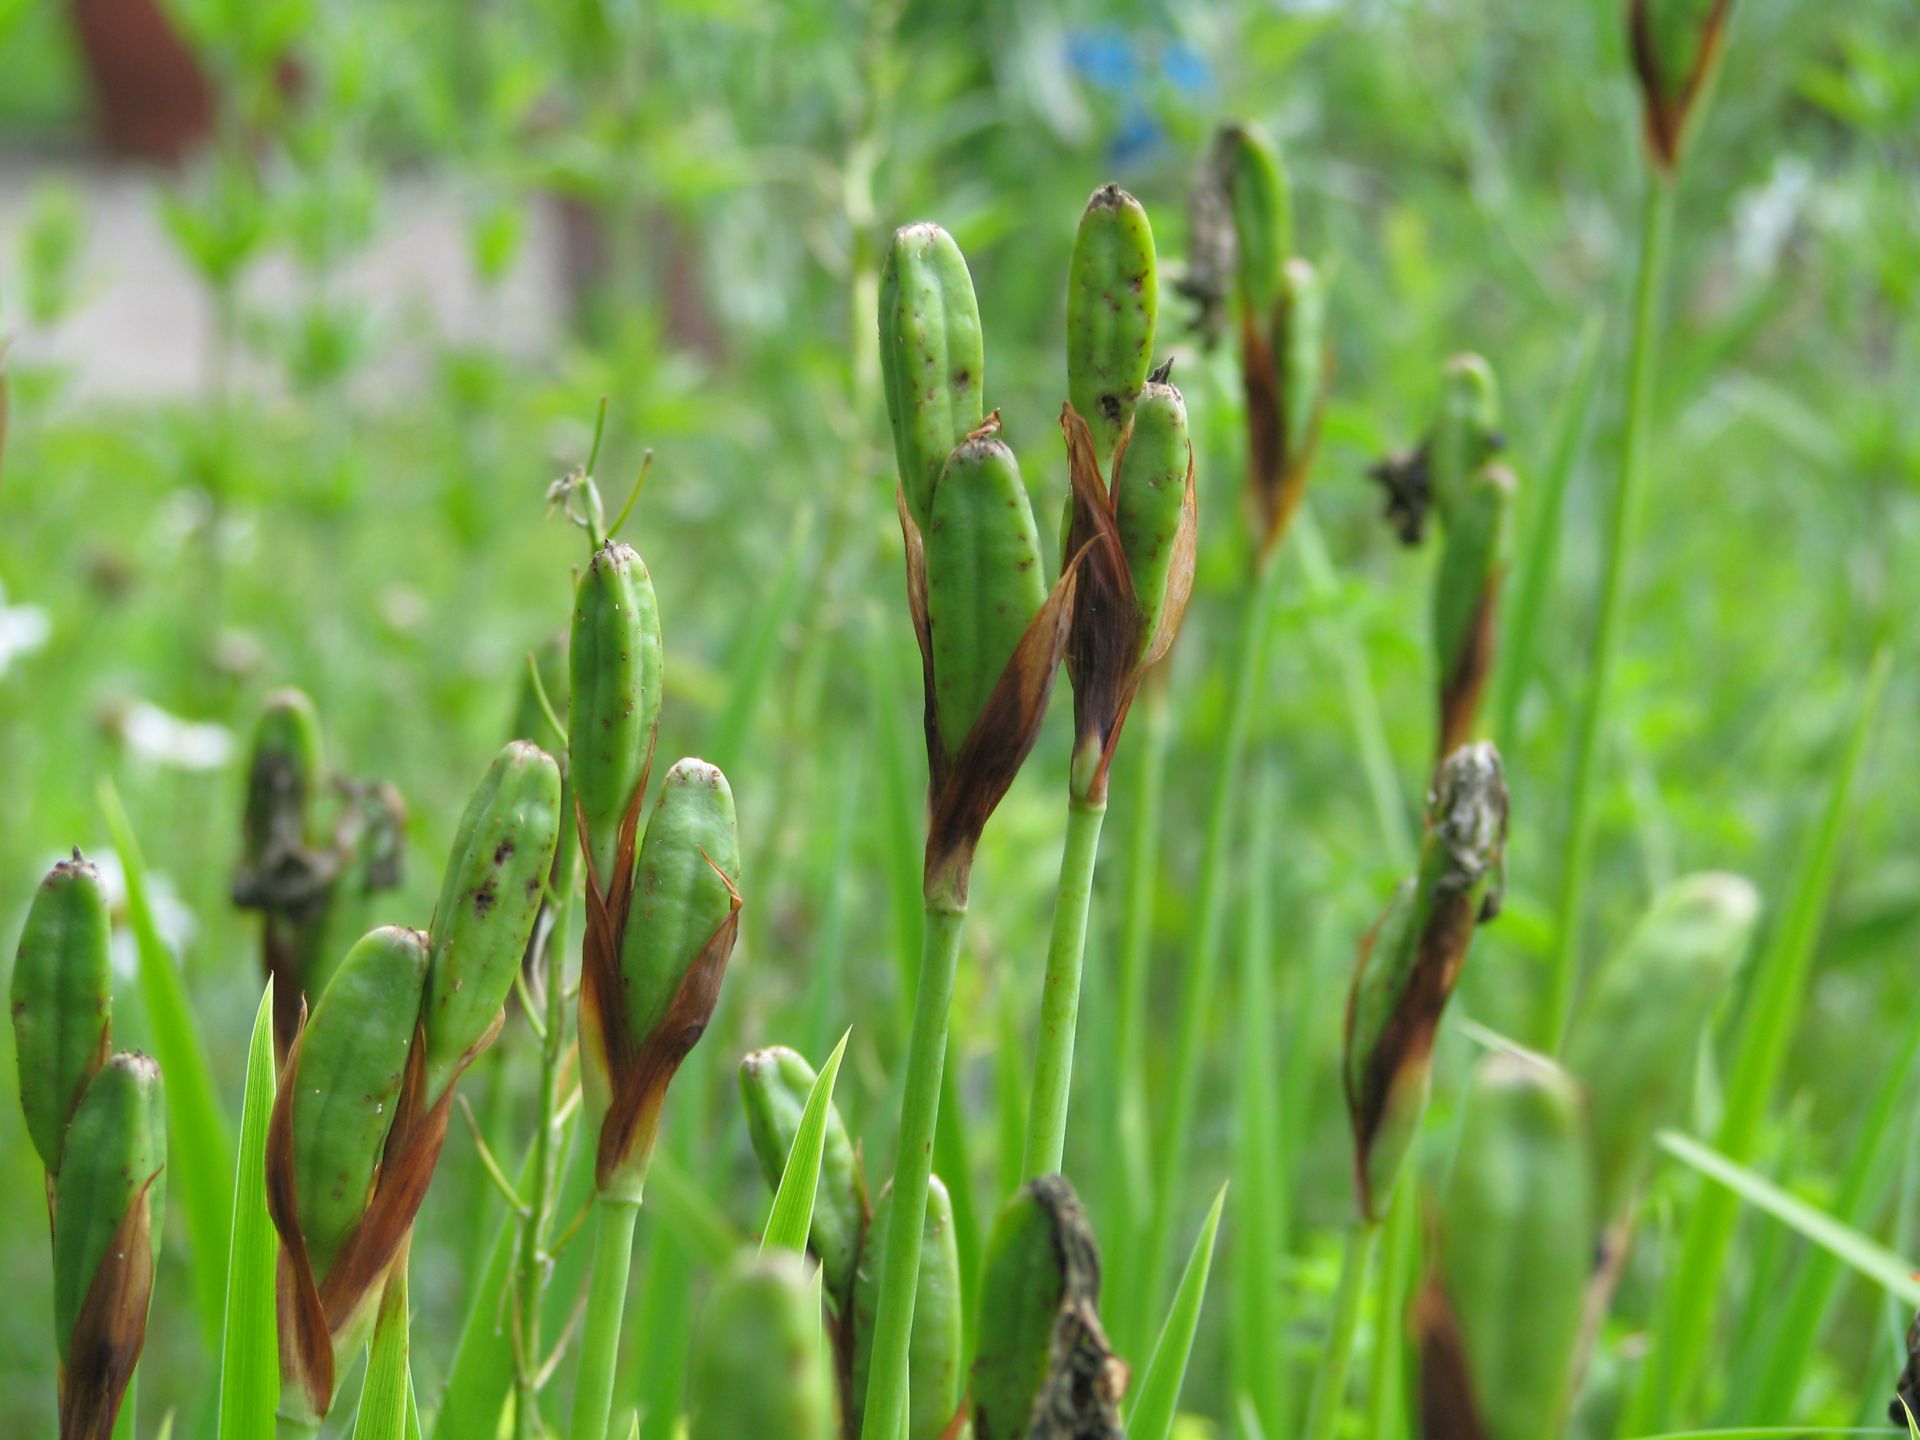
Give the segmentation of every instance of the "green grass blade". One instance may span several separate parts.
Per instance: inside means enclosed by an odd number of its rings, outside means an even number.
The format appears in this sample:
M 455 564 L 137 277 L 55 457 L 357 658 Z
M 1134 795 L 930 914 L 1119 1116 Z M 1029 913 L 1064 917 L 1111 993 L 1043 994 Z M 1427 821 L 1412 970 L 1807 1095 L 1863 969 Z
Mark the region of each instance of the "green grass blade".
M 238 1155 L 234 1181 L 219 1390 L 219 1440 L 247 1440 L 272 1433 L 279 1394 L 276 1299 L 277 1238 L 266 1209 L 265 1170 L 266 1136 L 276 1091 L 272 1038 L 272 982 L 269 978 L 249 1043 Z
M 782 1247 L 805 1253 L 817 1191 L 833 1089 L 851 1030 L 845 1032 L 817 1076 L 804 1109 L 771 1208 L 760 1250 Z
M 1200 1230 L 1128 1419 L 1128 1440 L 1165 1440 L 1170 1435 L 1205 1297 L 1214 1248 L 1228 1187 L 1222 1185 Z
M 140 988 L 158 1061 L 166 1078 L 169 1146 L 169 1189 L 179 1195 L 186 1218 L 190 1249 L 190 1273 L 208 1351 L 220 1349 L 230 1237 L 230 1179 L 234 1173 L 232 1135 L 218 1102 L 210 1064 L 179 971 L 161 935 L 152 906 L 144 862 L 128 817 L 110 780 L 103 776 L 98 783 L 98 800 L 124 871 L 129 922 L 136 942 Z
M 1692 1137 L 1673 1131 L 1662 1131 L 1657 1138 L 1660 1147 L 1715 1181 L 1729 1194 L 1745 1201 L 1775 1218 L 1911 1308 L 1920 1308 L 1920 1279 L 1916 1279 L 1914 1264 L 1852 1227 L 1774 1184 L 1763 1176 Z
M 1799 862 L 1786 910 L 1752 976 L 1717 1139 L 1717 1150 L 1736 1164 L 1751 1162 L 1784 1063 L 1793 1025 L 1799 1014 L 1833 884 L 1840 844 L 1851 809 L 1854 786 L 1890 669 L 1890 653 L 1882 649 L 1871 666 L 1851 731 L 1836 765 L 1821 820 Z M 1710 1187 L 1692 1210 L 1678 1260 L 1669 1275 L 1656 1345 L 1631 1412 L 1633 1429 L 1667 1423 L 1692 1391 L 1709 1348 L 1720 1283 L 1738 1219 L 1735 1193 Z
M 1518 709 L 1530 675 L 1536 638 L 1557 563 L 1565 495 L 1582 452 L 1591 419 L 1605 328 L 1603 313 L 1591 314 L 1582 334 L 1563 400 L 1555 418 L 1547 463 L 1534 484 L 1521 492 L 1533 494 L 1530 517 L 1515 558 L 1510 603 L 1502 606 L 1503 631 L 1495 679 L 1492 732 L 1502 747 L 1510 750 L 1516 739 Z
M 794 519 L 780 569 L 761 606 L 729 660 L 727 670 L 732 682 L 717 716 L 705 752 L 722 769 L 739 766 L 744 745 L 758 712 L 767 681 L 779 657 L 782 634 L 798 611 L 800 587 L 814 527 L 814 511 L 808 507 Z
M 410 1406 L 409 1334 L 410 1324 L 406 1260 L 403 1255 L 383 1290 L 366 1373 L 352 1436 L 354 1440 L 405 1440 Z
M 1283 1427 L 1284 1326 L 1280 1323 L 1280 1224 L 1285 1209 L 1275 1098 L 1281 1088 L 1273 995 L 1272 822 L 1280 802 L 1272 765 L 1262 767 L 1258 801 L 1253 805 L 1248 880 L 1244 888 L 1239 983 L 1239 1126 L 1236 1168 L 1242 1187 L 1236 1226 L 1234 1353 L 1235 1389 L 1249 1399 L 1264 1431 L 1279 1432 Z

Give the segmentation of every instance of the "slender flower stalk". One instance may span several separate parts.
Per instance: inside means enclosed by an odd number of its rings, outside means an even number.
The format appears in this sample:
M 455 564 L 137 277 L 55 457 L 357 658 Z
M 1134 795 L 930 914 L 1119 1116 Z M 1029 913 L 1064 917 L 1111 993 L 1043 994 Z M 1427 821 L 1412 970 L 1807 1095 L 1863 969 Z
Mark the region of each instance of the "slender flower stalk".
M 1634 68 L 1642 93 L 1648 164 L 1643 201 L 1619 470 L 1609 509 L 1589 672 L 1577 722 L 1563 867 L 1556 908 L 1556 931 L 1537 1039 L 1552 1053 L 1564 1043 L 1580 968 L 1582 925 L 1594 848 L 1594 787 L 1599 772 L 1599 732 L 1609 704 L 1630 552 L 1637 533 L 1658 364 L 1658 344 L 1674 198 L 1689 125 L 1711 84 L 1734 0 L 1628 0 L 1627 19 Z
M 930 811 L 923 877 L 925 930 L 903 1088 L 889 1222 L 881 1239 L 881 1272 L 862 1431 L 867 1440 L 893 1440 L 907 1417 L 911 1330 L 950 1020 L 973 856 L 982 832 L 1037 738 L 1067 639 L 1076 574 L 1070 566 L 1049 592 L 1043 581 L 1037 534 L 1014 454 L 999 438 L 998 415 L 956 434 L 979 411 L 982 358 L 977 306 L 964 259 L 949 235 L 934 224 L 918 224 L 896 231 L 883 274 L 879 317 L 882 367 L 900 474 L 897 504 L 906 552 L 909 606 L 923 661 Z
M 1087 926 L 1111 761 L 1142 678 L 1173 644 L 1191 590 L 1196 526 L 1193 453 L 1183 398 L 1163 370 L 1147 375 L 1157 308 L 1157 280 L 1152 238 L 1144 210 L 1125 192 L 1108 185 L 1094 193 L 1081 222 L 1069 280 L 1068 404 L 1063 414 L 1071 481 L 1064 561 L 1081 555 L 1066 661 L 1075 697 L 1075 743 L 1069 776 L 1068 821 L 1042 997 L 1039 1035 L 1023 1168 L 1029 1178 L 1061 1169 Z

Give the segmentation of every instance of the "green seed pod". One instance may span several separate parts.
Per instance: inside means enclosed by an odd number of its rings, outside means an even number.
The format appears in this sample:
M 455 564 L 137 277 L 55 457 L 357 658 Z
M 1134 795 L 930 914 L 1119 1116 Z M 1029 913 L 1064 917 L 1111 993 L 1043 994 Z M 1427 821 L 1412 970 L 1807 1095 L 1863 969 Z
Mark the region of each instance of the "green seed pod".
M 983 1261 L 977 1347 L 971 1379 L 975 1440 L 1028 1440 L 1028 1436 L 1081 1440 L 1121 1440 L 1118 1404 L 1126 1385 L 1126 1367 L 1113 1357 L 1097 1316 L 1100 1269 L 1097 1246 L 1072 1187 L 1060 1175 L 1043 1175 L 1023 1186 L 1004 1206 L 989 1238 Z
M 17 1054 L 20 1097 L 30 1137 L 49 1176 L 58 1176 L 68 1123 L 95 1073 L 106 1060 L 109 1046 L 111 998 L 110 912 L 97 870 L 75 851 L 72 859 L 56 863 L 36 892 L 21 937 L 11 983 L 11 1002 Z
M 1132 427 L 1112 485 L 1115 517 L 1122 548 L 1142 614 L 1141 657 L 1162 653 L 1162 619 L 1177 627 L 1184 608 L 1185 593 L 1191 582 L 1191 535 L 1183 550 L 1182 533 L 1190 524 L 1189 483 L 1193 467 L 1193 454 L 1183 397 L 1172 384 L 1154 380 L 1144 387 L 1133 404 Z
M 1261 316 L 1269 312 L 1281 293 L 1282 271 L 1292 249 L 1289 184 L 1277 150 L 1259 130 L 1243 124 L 1224 128 L 1217 143 L 1222 147 L 1238 262 L 1238 288 L 1242 307 Z
M 265 699 L 255 727 L 243 819 L 244 864 L 259 867 L 271 865 L 278 849 L 316 844 L 318 838 L 315 806 L 325 779 L 320 723 L 313 702 L 300 690 L 288 688 L 272 692 Z
M 1080 222 L 1070 263 L 1067 306 L 1068 397 L 1074 409 L 1087 421 L 1094 437 L 1102 470 L 1108 470 L 1150 366 L 1158 306 L 1157 264 L 1151 227 L 1143 206 L 1125 191 L 1110 183 L 1093 192 Z
M 1535 1060 L 1499 1053 L 1482 1062 L 1471 1085 L 1451 1177 L 1442 1197 L 1438 1285 L 1459 1359 L 1427 1349 L 1423 1378 L 1424 1405 L 1444 1407 L 1445 1416 L 1428 1409 L 1427 1434 L 1476 1434 L 1487 1440 L 1534 1440 L 1562 1433 L 1570 1396 L 1596 1233 L 1588 1152 L 1577 1088 L 1563 1072 Z M 1479 1428 L 1443 1424 L 1456 1416 L 1464 1391 Z
M 362 1217 L 395 1114 L 420 1013 L 428 963 L 428 940 L 417 931 L 385 926 L 367 935 L 347 953 L 311 1014 L 299 1043 L 298 1087 L 292 1109 L 294 1169 L 299 1222 L 316 1279 L 323 1282 L 339 1250 Z
M 908 1361 L 909 1411 L 904 1440 L 938 1440 L 945 1434 L 960 1403 L 962 1335 L 959 1265 L 950 1194 L 937 1174 L 930 1178 L 917 1291 L 915 1295 Z M 856 1412 L 864 1408 L 878 1304 L 884 1244 L 891 1213 L 890 1182 L 876 1202 L 867 1252 L 856 1276 L 854 1292 L 855 1340 L 851 1391 Z
M 984 347 L 978 308 L 966 262 L 953 238 L 937 225 L 923 222 L 896 230 L 884 262 L 879 291 L 879 350 L 883 381 L 901 483 L 911 517 L 925 530 L 933 493 L 951 450 L 982 424 L 984 413 Z
M 1629 1205 L 1651 1154 L 1653 1132 L 1676 1119 L 1693 1080 L 1692 1057 L 1716 1009 L 1728 992 L 1748 950 L 1760 908 L 1758 892 L 1745 878 L 1719 872 L 1684 876 L 1659 893 L 1620 949 L 1602 968 L 1582 1006 L 1568 1046 L 1568 1068 L 1586 1084 L 1598 1180 L 1599 1216 L 1606 1222 L 1618 1218 Z
M 748 1440 L 748 1436 L 782 1440 L 835 1440 L 839 1432 L 830 1357 L 813 1288 L 801 1258 L 787 1250 L 740 1256 L 716 1283 L 710 1295 L 692 1358 L 688 1440 Z
M 513 740 L 498 753 L 469 802 L 450 853 L 430 933 L 431 958 L 422 1015 L 426 1047 L 426 1105 L 436 1103 L 498 1021 L 538 913 L 559 834 L 561 783 L 558 766 L 548 754 L 527 742 Z
M 980 715 L 1027 628 L 1048 597 L 1036 526 L 1014 454 L 995 434 L 985 433 L 968 438 L 953 450 L 933 494 L 926 544 L 927 609 L 931 635 L 937 712 L 942 742 L 950 757 L 958 751 Z
M 1355 1143 L 1358 1201 L 1363 1218 L 1378 1221 L 1426 1106 L 1433 1040 L 1465 959 L 1474 927 L 1497 907 L 1508 801 L 1498 754 L 1491 744 L 1469 745 L 1444 758 L 1437 771 L 1417 875 L 1401 884 L 1378 922 L 1361 943 L 1346 1016 L 1343 1078 Z
M 515 702 L 510 738 L 522 739 L 545 747 L 553 741 L 552 729 L 540 699 L 539 689 L 545 690 L 546 698 L 563 722 L 567 714 L 569 689 L 568 636 L 564 631 L 550 635 L 532 650 L 533 664 L 532 671 L 523 663 Z M 533 676 L 538 673 L 539 690 L 535 685 Z
M 1325 401 L 1327 377 L 1326 309 L 1328 292 L 1318 269 L 1306 260 L 1295 256 L 1282 267 L 1280 296 L 1276 308 L 1275 332 L 1284 407 L 1287 471 L 1303 474 L 1317 441 L 1321 414 Z
M 1455 514 L 1480 470 L 1501 448 L 1499 387 L 1489 364 L 1479 355 L 1467 353 L 1451 357 L 1444 368 L 1440 406 L 1425 448 L 1428 478 L 1433 500 L 1443 523 L 1452 526 Z
M 1495 609 L 1508 561 L 1508 537 L 1515 482 L 1510 472 L 1500 465 L 1485 465 L 1476 473 L 1449 521 L 1444 552 L 1436 575 L 1433 605 L 1433 637 L 1440 684 L 1439 754 L 1448 755 L 1471 740 L 1484 686 L 1493 662 Z
M 829 1102 L 824 1149 L 808 1245 L 820 1260 L 827 1292 L 844 1315 L 867 1224 L 865 1189 L 858 1157 L 837 1107 Z M 753 1051 L 740 1062 L 739 1078 L 752 1146 L 769 1186 L 777 1189 L 817 1075 L 812 1066 L 797 1052 L 782 1045 Z
M 1633 62 L 1642 91 L 1647 139 L 1655 161 L 1662 169 L 1671 170 L 1678 162 L 1691 112 L 1713 77 L 1733 0 L 1629 0 L 1628 23 Z
M 630 902 L 607 990 L 593 976 L 581 1002 L 583 1086 L 590 1114 L 600 1119 L 601 1139 L 597 1171 L 602 1195 L 638 1201 L 657 1132 L 660 1105 L 675 1069 L 705 1031 L 731 946 L 741 866 L 737 823 L 731 789 L 719 768 L 691 757 L 676 762 L 664 778 L 637 857 Z M 632 1094 L 622 1094 L 625 1084 L 644 1087 Z M 606 1006 L 617 1006 L 617 1014 L 601 1015 Z
M 102 1265 L 123 1266 L 131 1258 L 115 1251 L 125 1224 L 138 1203 L 146 1205 L 145 1241 L 157 1256 L 164 1199 L 163 1168 L 166 1156 L 164 1094 L 159 1067 L 139 1053 L 119 1053 L 108 1059 L 88 1085 L 69 1126 L 66 1159 L 55 1187 L 54 1308 L 57 1343 L 62 1363 L 69 1362 L 74 1344 L 88 1338 L 77 1334 Z M 102 1317 L 102 1324 L 127 1323 L 135 1317 Z M 144 1327 L 145 1296 L 140 1297 L 139 1329 Z
M 570 649 L 571 702 L 568 716 L 570 777 L 584 829 L 591 881 L 605 894 L 613 887 L 623 825 L 636 816 L 661 708 L 663 651 L 657 602 L 646 567 L 632 548 L 610 540 L 594 555 L 577 588 Z

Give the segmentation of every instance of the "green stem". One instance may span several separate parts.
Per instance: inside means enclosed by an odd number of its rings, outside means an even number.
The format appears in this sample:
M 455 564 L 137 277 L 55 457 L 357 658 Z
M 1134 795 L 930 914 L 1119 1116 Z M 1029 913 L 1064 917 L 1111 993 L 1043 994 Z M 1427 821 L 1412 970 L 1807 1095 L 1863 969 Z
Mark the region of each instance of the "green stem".
M 1140 1256 L 1146 1274 L 1135 1300 L 1147 1310 L 1132 1317 L 1134 1336 L 1145 1336 L 1162 1303 L 1180 1191 L 1188 1172 L 1188 1147 L 1222 943 L 1235 800 L 1245 785 L 1244 762 L 1254 695 L 1262 688 L 1269 618 L 1276 566 L 1268 564 L 1258 571 L 1244 608 L 1231 671 L 1233 687 L 1212 790 L 1198 889 L 1197 930 L 1183 984 L 1168 1108 L 1158 1135 L 1158 1170 L 1146 1246 Z
M 1559 1050 L 1569 1020 L 1579 967 L 1580 930 L 1594 845 L 1593 787 L 1598 766 L 1599 730 L 1608 705 L 1629 553 L 1637 526 L 1656 366 L 1659 313 L 1674 192 L 1672 179 L 1656 171 L 1650 174 L 1645 199 L 1627 377 L 1627 399 L 1619 474 L 1610 510 L 1587 687 L 1578 720 L 1554 952 L 1550 964 L 1539 1041 L 1550 1054 Z
M 965 913 L 964 901 L 928 899 L 920 973 L 907 1059 L 888 1233 L 885 1238 L 862 1440 L 893 1440 L 907 1413 L 908 1384 L 907 1360 L 934 1139 L 947 1047 L 947 1035 Z
M 536 1440 L 545 1433 L 539 1415 L 540 1370 L 542 1366 L 541 1311 L 549 1258 L 544 1254 L 559 1164 L 563 1065 L 567 1053 L 565 959 L 577 847 L 563 843 L 553 872 L 554 913 L 538 957 L 544 996 L 544 1030 L 540 1054 L 539 1110 L 534 1137 L 531 1192 L 520 1197 L 527 1204 L 519 1235 L 515 1282 L 516 1342 L 514 1440 Z M 572 811 L 571 784 L 563 786 L 562 815 Z
M 1404 1397 L 1405 1329 L 1402 1320 L 1416 1262 L 1415 1229 L 1417 1219 L 1416 1186 L 1408 1182 L 1397 1186 L 1386 1221 L 1375 1313 L 1375 1357 L 1369 1392 L 1369 1420 L 1365 1433 L 1373 1440 L 1397 1440 L 1405 1431 Z
M 1326 1349 L 1313 1390 L 1304 1440 L 1330 1440 L 1335 1433 L 1345 1391 L 1372 1254 L 1375 1247 L 1378 1227 L 1360 1222 L 1349 1231 Z
M 1023 1168 L 1027 1178 L 1060 1171 L 1062 1167 L 1088 919 L 1101 829 L 1107 806 L 1075 799 L 1070 804 L 1041 1003 L 1040 1028 Z
M 607 1440 L 611 1411 L 622 1320 L 627 1293 L 638 1204 L 603 1197 L 597 1198 L 595 1249 L 569 1440 Z

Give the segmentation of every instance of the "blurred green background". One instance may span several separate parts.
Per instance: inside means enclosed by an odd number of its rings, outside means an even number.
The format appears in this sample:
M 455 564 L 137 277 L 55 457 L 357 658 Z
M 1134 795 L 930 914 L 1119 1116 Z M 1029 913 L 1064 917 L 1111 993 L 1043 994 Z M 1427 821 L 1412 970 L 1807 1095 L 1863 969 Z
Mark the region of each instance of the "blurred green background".
M 1303 250 L 1332 273 L 1337 379 L 1311 500 L 1335 583 L 1310 586 L 1290 554 L 1256 745 L 1279 761 L 1273 894 L 1281 994 L 1317 987 L 1319 1011 L 1296 1029 L 1315 1078 L 1295 1205 L 1307 1223 L 1288 1274 L 1307 1355 L 1332 1281 L 1349 1166 L 1334 1063 L 1350 949 L 1398 873 L 1358 759 L 1344 656 L 1378 696 L 1410 825 L 1430 747 L 1429 554 L 1399 549 L 1365 465 L 1420 435 L 1450 352 L 1480 350 L 1502 376 L 1510 457 L 1525 484 L 1542 469 L 1584 343 L 1600 344 L 1601 382 L 1567 500 L 1537 656 L 1505 744 L 1515 804 L 1508 915 L 1479 941 L 1461 1004 L 1495 1029 L 1520 1024 L 1543 973 L 1605 502 L 1615 463 L 1624 323 L 1643 164 L 1618 7 L 1612 0 L 1177 4 L 640 0 L 178 0 L 166 8 L 188 61 L 170 101 L 111 108 L 75 17 L 127 27 L 128 0 L 0 0 L 0 321 L 12 407 L 0 480 L 0 933 L 11 941 L 39 873 L 73 844 L 106 857 L 95 780 L 113 777 L 171 900 L 170 924 L 230 1111 L 258 986 L 255 922 L 229 906 L 247 726 L 266 689 L 295 683 L 316 697 L 340 768 L 394 780 L 409 798 L 412 871 L 390 918 L 424 924 L 461 799 L 507 729 L 524 650 L 563 625 L 581 538 L 546 506 L 547 485 L 586 456 L 598 399 L 609 405 L 600 483 L 617 497 L 651 448 L 654 468 L 628 531 L 658 585 L 669 659 L 662 759 L 700 750 L 732 774 L 747 847 L 747 929 L 716 1024 L 668 1118 L 730 1222 L 750 1232 L 764 1213 L 728 1076 L 741 1049 L 781 1039 L 821 1053 L 855 1026 L 839 1097 L 874 1155 L 888 1155 L 902 1024 L 899 814 L 923 780 L 884 410 L 861 366 L 873 251 L 893 224 L 938 219 L 969 254 L 987 333 L 989 382 L 1046 528 L 1058 524 L 1065 262 L 1086 193 L 1114 179 L 1148 204 L 1166 265 L 1183 254 L 1186 186 L 1217 122 L 1257 119 L 1287 151 Z M 1718 88 L 1682 188 L 1647 493 L 1599 795 L 1601 862 L 1584 950 L 1604 952 L 1664 878 L 1709 866 L 1753 875 L 1776 913 L 1871 653 L 1891 641 L 1897 663 L 1766 1147 L 1767 1169 L 1816 1201 L 1830 1194 L 1867 1094 L 1910 1032 L 1920 912 L 1920 755 L 1909 621 L 1920 598 L 1920 31 L 1911 0 L 1740 0 Z M 1065 691 L 1045 740 L 986 837 L 956 1015 L 979 1207 L 998 1203 L 995 1106 L 1023 1074 L 1061 837 Z M 1154 957 L 1156 994 L 1176 988 L 1244 541 L 1236 383 L 1228 357 L 1201 354 L 1171 308 L 1161 327 L 1201 439 L 1200 591 L 1172 663 L 1173 744 Z M 0 1434 L 53 1433 L 45 1212 L 15 1103 L 10 1036 L 0 1036 Z M 457 1124 L 415 1245 L 416 1373 L 432 1397 L 495 1200 Z M 1802 1414 L 1843 1425 L 1879 1408 L 1896 1369 L 1887 1314 L 1861 1291 L 1820 1337 Z M 208 1384 L 174 1217 L 142 1382 L 143 1434 L 169 1404 L 192 1434 Z M 1123 746 L 1090 950 L 1081 1091 L 1101 1083 L 1131 770 Z M 1188 1235 L 1233 1156 L 1233 1019 L 1223 1005 L 1196 1141 Z M 1229 1264 L 1217 1276 L 1186 1407 L 1229 1433 Z M 1728 1348 L 1799 1241 L 1754 1221 L 1735 1260 Z M 494 1132 L 511 1138 L 531 1059 L 512 1030 L 466 1087 Z M 1110 1155 L 1083 1100 L 1067 1161 L 1100 1224 Z M 1920 1243 L 1891 1183 L 1877 1220 L 1896 1249 Z M 1645 1313 L 1631 1276 L 1611 1336 L 1625 1354 Z M 1670 1174 L 1652 1208 L 1683 1209 L 1695 1181 Z M 129 968 L 116 1039 L 142 1034 Z M 1919 1123 L 1896 1168 L 1920 1167 Z M 672 1243 L 656 1226 L 635 1269 Z M 1659 1226 L 1636 1264 L 1658 1273 Z

